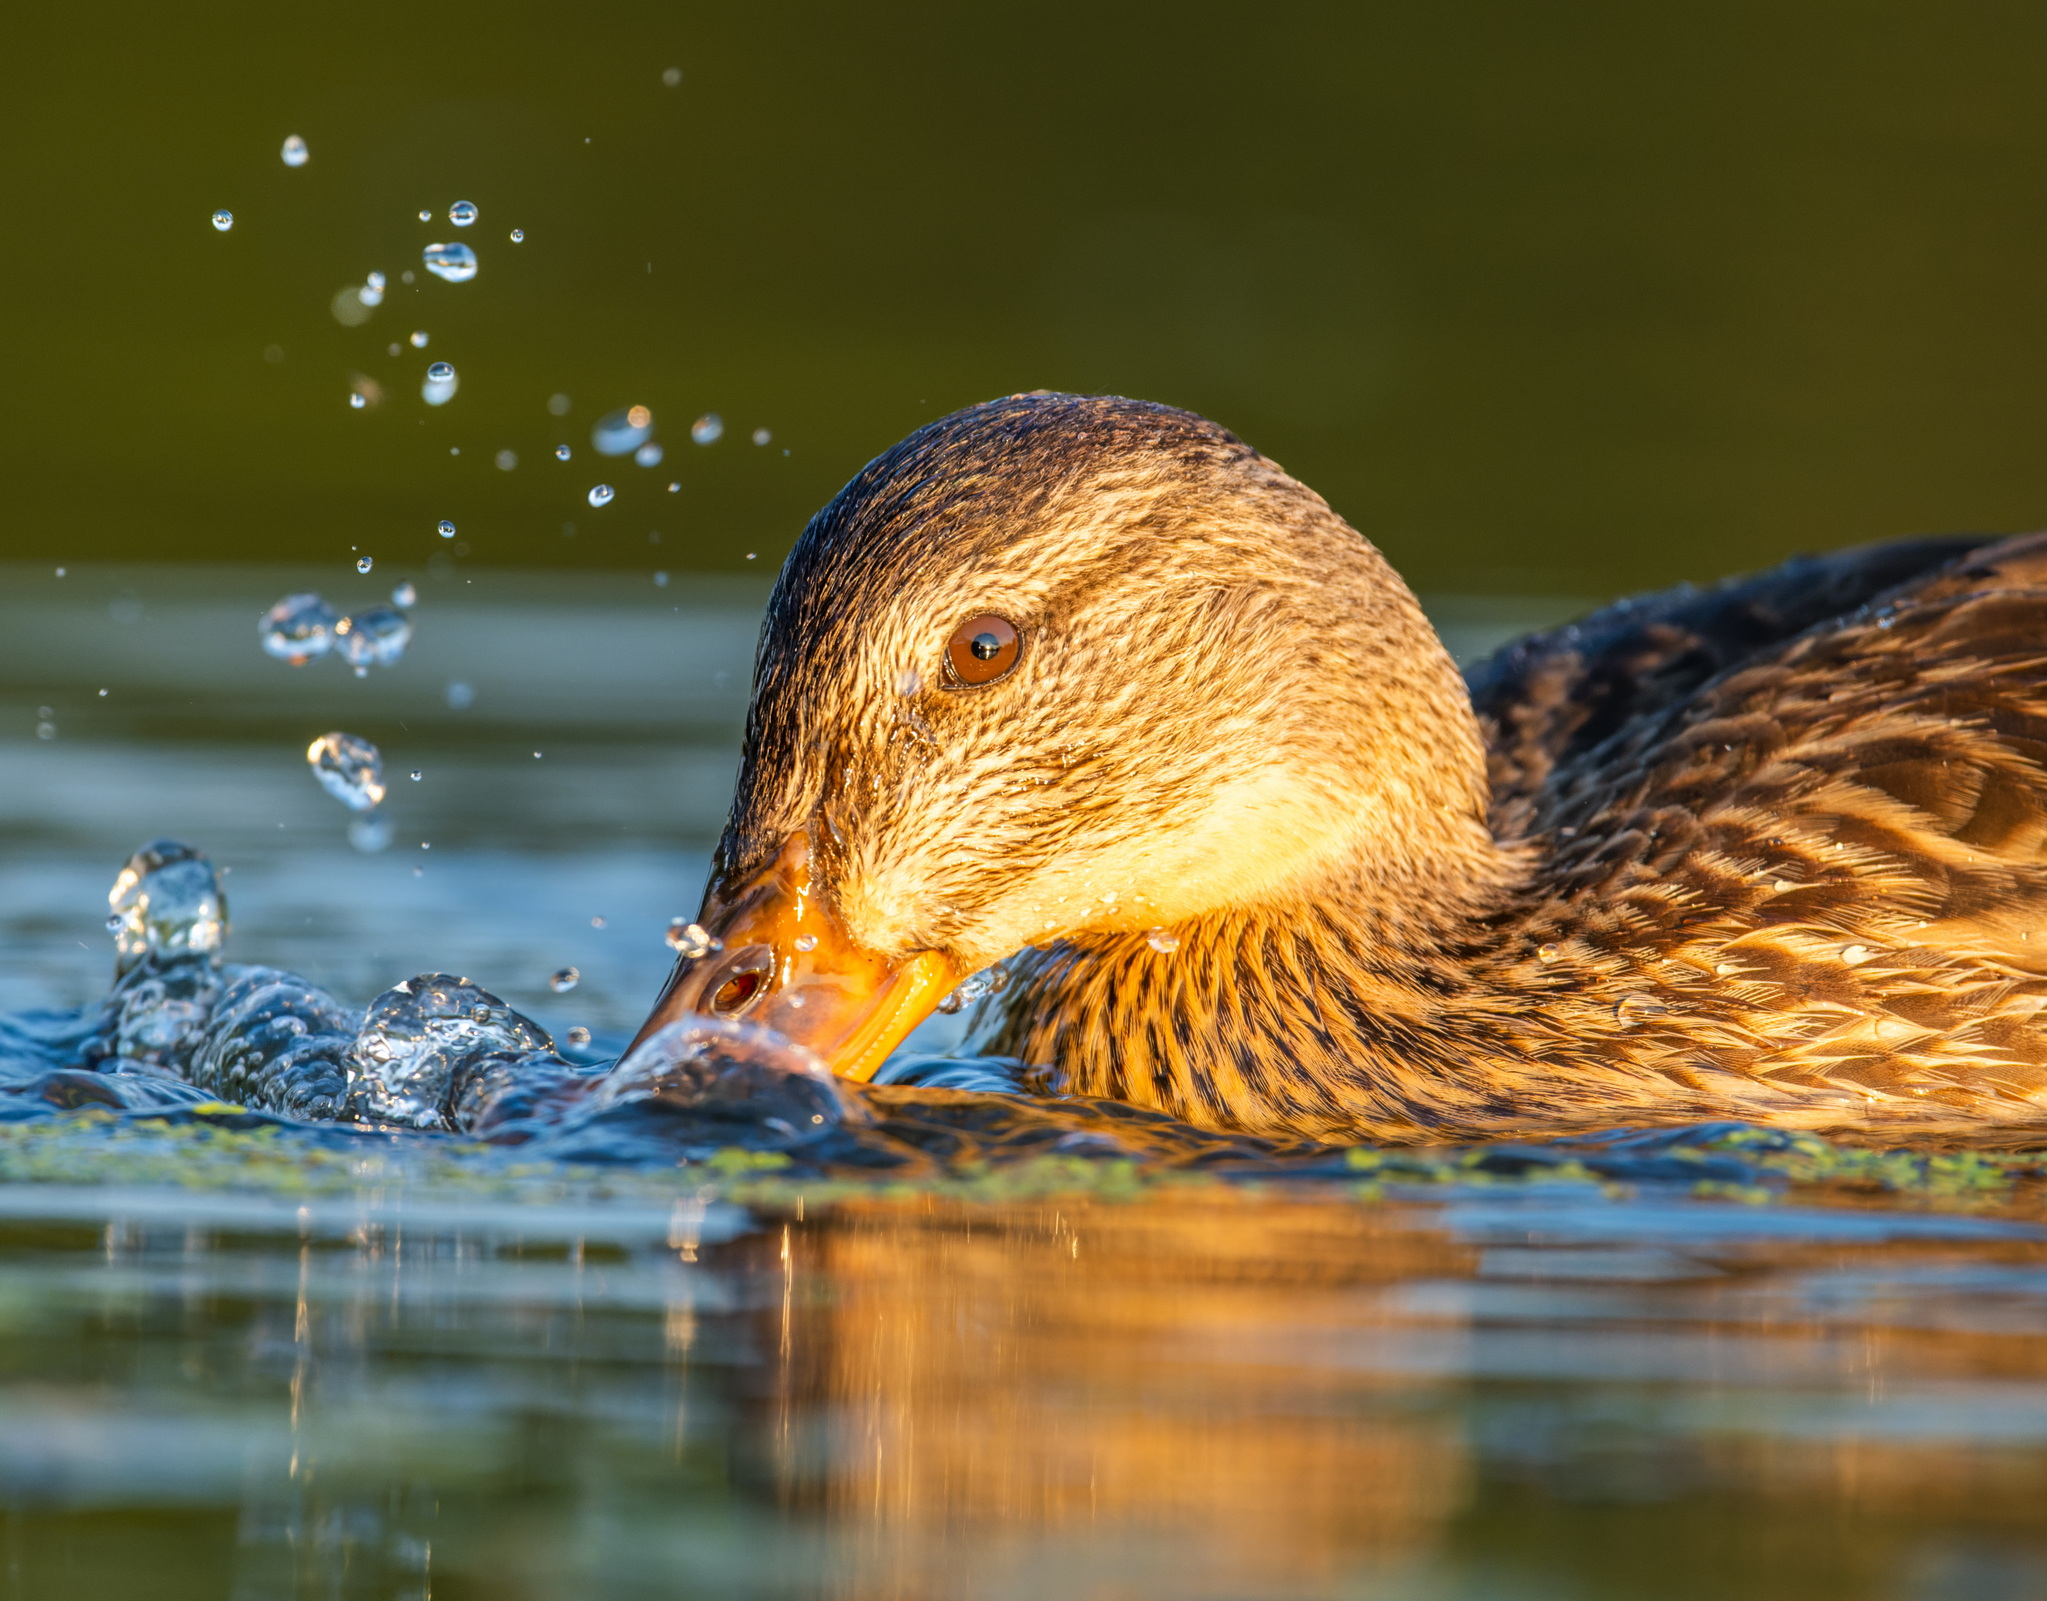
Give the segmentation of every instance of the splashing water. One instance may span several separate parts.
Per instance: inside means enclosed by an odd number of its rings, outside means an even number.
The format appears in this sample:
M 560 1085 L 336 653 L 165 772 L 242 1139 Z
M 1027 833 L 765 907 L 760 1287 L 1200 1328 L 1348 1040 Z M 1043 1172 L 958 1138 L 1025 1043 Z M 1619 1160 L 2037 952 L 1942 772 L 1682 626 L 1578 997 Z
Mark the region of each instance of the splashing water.
M 386 792 L 382 777 L 381 756 L 375 745 L 360 737 L 337 731 L 323 735 L 309 745 L 306 758 L 315 778 L 330 794 L 354 811 L 367 813 L 383 803 Z
M 334 642 L 334 631 L 338 620 L 335 611 L 316 592 L 288 595 L 268 610 L 258 622 L 262 648 L 268 654 L 297 667 L 328 653 Z
M 160 840 L 141 847 L 122 868 L 110 890 L 108 928 L 116 937 L 116 975 L 125 974 L 147 958 L 165 959 L 194 955 L 210 957 L 221 949 L 228 927 L 226 901 L 211 864 L 199 853 L 176 841 Z
M 285 137 L 281 149 L 281 159 L 286 166 L 292 168 L 304 167 L 309 159 L 309 151 L 305 140 L 296 134 Z
M 600 483 L 590 489 L 587 496 L 588 502 L 592 507 L 601 507 L 609 503 L 616 496 L 612 485 Z
M 477 255 L 472 248 L 463 243 L 434 243 L 426 246 L 423 252 L 423 264 L 429 272 L 449 283 L 464 283 L 474 279 L 478 269 Z
M 430 364 L 422 384 L 421 396 L 429 406 L 442 406 L 453 398 L 459 386 L 459 378 L 453 365 L 443 361 Z
M 212 213 L 212 225 L 217 231 L 224 232 L 228 231 L 233 227 L 234 221 L 232 213 L 222 208 Z
M 462 1126 L 464 1103 L 480 1103 L 491 1089 L 516 1076 L 519 1064 L 533 1055 L 552 1058 L 553 1038 L 543 1029 L 467 978 L 432 972 L 395 985 L 373 1002 L 348 1055 L 349 1100 L 362 1117 L 413 1128 L 446 1129 Z
M 707 446 L 717 441 L 723 435 L 724 427 L 721 417 L 715 413 L 709 413 L 700 417 L 691 426 L 691 436 L 694 442 L 702 446 Z
M 351 666 L 362 668 L 373 666 L 389 667 L 400 661 L 412 635 L 412 625 L 402 612 L 388 607 L 377 607 L 343 619 L 335 627 L 335 645 Z
M 478 218 L 478 209 L 474 203 L 465 200 L 456 202 L 449 208 L 449 222 L 456 227 L 466 227 L 472 225 Z
M 592 427 L 592 446 L 603 456 L 620 456 L 632 453 L 651 436 L 654 420 L 650 409 L 640 404 L 607 414 Z

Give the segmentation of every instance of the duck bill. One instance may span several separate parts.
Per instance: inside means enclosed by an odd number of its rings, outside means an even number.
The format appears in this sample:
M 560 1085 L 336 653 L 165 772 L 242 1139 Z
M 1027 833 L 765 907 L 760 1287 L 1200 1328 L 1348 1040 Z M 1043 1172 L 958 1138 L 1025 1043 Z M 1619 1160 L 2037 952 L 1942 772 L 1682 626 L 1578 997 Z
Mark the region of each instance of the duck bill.
M 892 962 L 857 946 L 810 886 L 808 836 L 799 832 L 791 837 L 766 869 L 747 878 L 718 871 L 707 889 L 699 924 L 719 944 L 705 955 L 680 959 L 633 1047 L 680 1017 L 699 1014 L 763 1025 L 812 1050 L 835 1073 L 864 1082 L 958 982 L 948 960 L 935 951 Z

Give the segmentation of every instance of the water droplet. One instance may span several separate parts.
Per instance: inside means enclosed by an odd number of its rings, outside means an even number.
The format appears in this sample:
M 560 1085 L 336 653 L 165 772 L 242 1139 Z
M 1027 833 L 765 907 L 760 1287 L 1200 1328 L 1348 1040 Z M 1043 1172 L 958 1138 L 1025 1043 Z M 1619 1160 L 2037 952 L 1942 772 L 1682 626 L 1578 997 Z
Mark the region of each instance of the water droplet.
M 267 654 L 297 666 L 324 655 L 333 645 L 333 631 L 337 621 L 336 612 L 316 593 L 300 593 L 285 597 L 268 610 L 258 622 L 262 647 Z
M 463 710 L 474 704 L 475 692 L 472 686 L 463 681 L 452 681 L 447 685 L 444 693 L 446 702 L 451 709 Z
M 681 487 L 680 483 L 672 480 L 667 487 L 669 493 L 678 493 Z
M 677 86 L 681 83 L 683 76 L 682 70 L 678 67 L 671 66 L 662 72 L 662 81 L 665 86 L 672 88 Z
M 415 348 L 424 348 L 428 345 L 430 337 L 427 331 L 421 330 L 416 330 L 408 336 L 410 344 Z
M 412 625 L 402 612 L 386 607 L 377 607 L 342 620 L 336 627 L 336 642 L 341 655 L 362 674 L 369 666 L 393 666 L 400 660 L 412 635 Z
M 1856 966 L 1868 961 L 1875 953 L 1871 948 L 1860 944 L 1848 944 L 1841 949 L 1841 959 L 1845 965 Z
M 410 781 L 417 782 L 422 781 L 423 775 L 422 770 L 414 769 L 409 774 Z
M 797 951 L 807 953 L 815 949 L 819 943 L 818 936 L 806 933 L 797 937 L 793 943 Z
M 460 243 L 435 243 L 427 245 L 423 252 L 423 264 L 427 270 L 443 280 L 452 283 L 470 282 L 476 275 L 478 266 L 476 254 L 468 245 Z
M 696 420 L 691 427 L 691 437 L 698 445 L 710 445 L 721 437 L 724 430 L 722 419 L 716 413 L 708 413 Z
M 605 918 L 601 916 L 593 916 L 590 920 L 590 926 L 595 929 L 602 929 L 606 927 L 606 922 Z
M 570 446 L 564 444 L 556 447 L 554 454 L 557 460 L 565 462 L 571 459 L 572 452 Z
M 522 242 L 525 236 L 522 228 L 515 228 L 510 231 L 509 238 L 511 242 L 516 243 Z
M 653 580 L 656 587 L 666 587 L 669 581 L 669 574 L 665 571 L 656 571 L 653 576 Z
M 466 227 L 477 221 L 478 209 L 473 202 L 458 201 L 451 206 L 448 214 L 451 224 L 458 227 Z
M 356 569 L 361 574 L 368 574 L 373 568 L 373 557 L 363 556 L 357 560 Z
M 438 406 L 447 403 L 455 394 L 459 386 L 459 377 L 451 364 L 443 361 L 431 364 L 422 385 L 422 397 L 428 405 Z
M 382 303 L 387 280 L 381 272 L 371 272 L 367 276 L 364 286 L 356 292 L 358 300 L 364 307 L 373 308 Z
M 1664 1005 L 1653 995 L 1639 992 L 1632 992 L 1623 996 L 1615 1006 L 1614 1013 L 1616 1021 L 1623 1027 L 1633 1027 L 1646 1020 L 1667 1015 L 1669 1008 Z
M 723 949 L 722 943 L 696 922 L 677 916 L 668 923 L 665 937 L 667 944 L 686 960 L 694 960 Z
M 592 1037 L 589 1029 L 581 1026 L 573 1026 L 567 1031 L 566 1038 L 568 1044 L 575 1049 L 589 1046 Z
M 1538 946 L 1536 953 L 1539 960 L 1545 964 L 1554 963 L 1561 956 L 1561 947 L 1555 943 L 1545 943 Z
M 328 792 L 356 812 L 368 812 L 381 804 L 385 796 L 380 753 L 371 742 L 337 730 L 315 739 L 308 747 L 307 759 L 315 777 Z
M 613 457 L 631 454 L 650 437 L 654 420 L 649 409 L 643 406 L 634 406 L 607 414 L 592 427 L 591 437 L 593 448 L 601 455 Z
M 437 523 L 437 531 L 442 538 L 451 539 L 455 537 L 457 532 L 457 526 L 452 520 L 442 519 Z
M 218 231 L 225 232 L 232 228 L 234 219 L 231 212 L 223 209 L 215 211 L 212 215 L 212 225 Z
M 580 981 L 580 971 L 571 965 L 556 971 L 549 979 L 549 988 L 556 993 L 566 993 L 575 989 Z
M 352 392 L 349 397 L 349 404 L 352 409 L 364 409 L 367 405 L 367 399 L 360 391 Z
M 1177 950 L 1180 941 L 1177 935 L 1163 928 L 1154 928 L 1147 931 L 1146 937 L 1148 945 L 1156 952 L 1167 953 Z
M 615 492 L 611 485 L 600 483 L 590 489 L 587 496 L 588 502 L 592 507 L 601 507 L 607 504 L 614 498 Z
M 196 851 L 174 840 L 157 840 L 131 855 L 109 890 L 108 931 L 116 935 L 116 974 L 125 974 L 146 958 L 175 958 L 188 955 L 212 956 L 221 946 L 228 928 L 225 898 L 211 863 Z
M 393 592 L 391 597 L 394 604 L 402 608 L 410 608 L 416 604 L 418 597 L 416 587 L 409 581 L 401 583 Z
M 281 159 L 287 167 L 296 168 L 304 166 L 309 158 L 309 151 L 305 140 L 296 133 L 285 138 L 281 148 Z
M 663 458 L 664 452 L 662 445 L 657 441 L 650 441 L 638 448 L 634 453 L 634 461 L 643 468 L 649 468 L 659 465 Z
M 432 220 L 432 213 L 430 209 L 422 209 L 418 214 L 418 220 L 422 222 L 428 222 Z
M 346 835 L 352 847 L 361 853 L 370 854 L 381 852 L 390 845 L 392 837 L 392 824 L 379 812 L 374 811 L 351 820 Z
M 494 459 L 499 470 L 509 472 L 515 470 L 518 465 L 519 458 L 516 452 L 510 449 L 500 449 Z

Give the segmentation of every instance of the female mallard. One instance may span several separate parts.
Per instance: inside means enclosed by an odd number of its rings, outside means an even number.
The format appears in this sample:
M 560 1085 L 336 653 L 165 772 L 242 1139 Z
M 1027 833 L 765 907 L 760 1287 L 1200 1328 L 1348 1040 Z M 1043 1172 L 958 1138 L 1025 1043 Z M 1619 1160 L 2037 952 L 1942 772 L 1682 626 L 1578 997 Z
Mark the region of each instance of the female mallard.
M 1463 681 L 1400 577 L 1316 495 L 1224 430 L 1186 412 L 1126 400 L 1037 393 L 980 405 L 928 425 L 868 466 L 810 523 L 781 573 L 763 628 L 741 777 L 700 920 L 723 947 L 680 963 L 647 1027 L 694 1009 L 765 1022 L 863 1079 L 963 977 L 1010 958 L 993 1048 L 1059 1069 L 1069 1090 L 1137 1102 L 1203 1125 L 1313 1136 L 1478 1133 L 1731 1117 L 1805 1127 L 1930 1131 L 2040 1116 L 2047 1102 L 2047 539 L 1915 541 L 1792 563 L 1756 580 L 1625 603 L 1502 652 Z

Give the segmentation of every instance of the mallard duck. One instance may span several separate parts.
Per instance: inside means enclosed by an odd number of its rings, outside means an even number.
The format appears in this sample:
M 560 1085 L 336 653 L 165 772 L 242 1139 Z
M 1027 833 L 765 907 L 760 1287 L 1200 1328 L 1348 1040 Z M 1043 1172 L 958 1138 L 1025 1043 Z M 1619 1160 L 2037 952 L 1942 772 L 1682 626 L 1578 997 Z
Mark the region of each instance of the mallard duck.
M 1392 566 L 1317 495 L 1217 424 L 1159 404 L 1038 392 L 974 406 L 926 426 L 865 467 L 810 523 L 782 569 L 765 618 L 738 789 L 699 918 L 702 953 L 680 961 L 643 1034 L 688 1010 L 749 1018 L 813 1047 L 835 1071 L 862 1080 L 962 981 L 1001 963 L 1009 986 L 984 1002 L 984 1046 L 1048 1069 L 1070 1094 L 1120 1098 L 1205 1126 L 1309 1137 L 1435 1138 L 1727 1118 L 1810 1128 L 1965 1129 L 2047 1114 L 2047 538 L 1916 540 L 1793 562 L 1759 578 L 1625 603 L 1510 647 L 1463 678 Z

